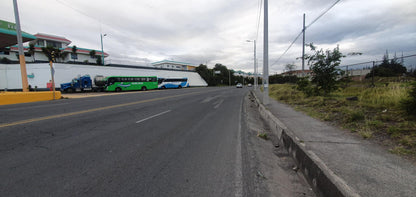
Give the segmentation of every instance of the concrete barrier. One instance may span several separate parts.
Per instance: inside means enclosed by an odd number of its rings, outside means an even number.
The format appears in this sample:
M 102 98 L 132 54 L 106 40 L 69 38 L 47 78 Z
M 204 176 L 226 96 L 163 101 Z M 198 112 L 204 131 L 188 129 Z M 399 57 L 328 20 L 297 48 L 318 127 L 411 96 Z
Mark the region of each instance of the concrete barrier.
M 254 97 L 259 107 L 259 111 L 262 117 L 270 127 L 272 133 L 278 138 L 280 145 L 283 145 L 289 153 L 309 183 L 312 188 L 318 196 L 329 197 L 359 197 L 360 195 L 351 188 L 339 177 L 331 170 L 325 164 L 316 154 L 306 149 L 305 143 L 299 140 L 292 131 L 271 113 L 259 100 L 255 94 L 251 90 L 251 93 Z
M 41 101 L 53 100 L 53 95 L 54 93 L 51 91 L 46 91 L 44 92 L 0 92 L 0 105 L 4 105 L 21 103 L 25 103 Z M 55 99 L 61 99 L 61 92 L 55 90 Z

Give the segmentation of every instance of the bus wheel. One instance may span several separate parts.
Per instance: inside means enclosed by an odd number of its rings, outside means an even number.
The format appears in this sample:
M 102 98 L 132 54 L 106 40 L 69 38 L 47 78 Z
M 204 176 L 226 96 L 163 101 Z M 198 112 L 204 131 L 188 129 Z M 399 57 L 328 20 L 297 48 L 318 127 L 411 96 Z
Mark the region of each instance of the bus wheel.
M 144 85 L 141 89 L 142 91 L 146 91 L 147 89 Z
M 119 87 L 118 87 L 114 90 L 117 92 L 121 92 L 121 88 Z
M 183 87 L 180 85 L 177 87 L 180 89 Z
M 166 89 L 166 87 L 164 86 L 162 86 L 162 89 Z

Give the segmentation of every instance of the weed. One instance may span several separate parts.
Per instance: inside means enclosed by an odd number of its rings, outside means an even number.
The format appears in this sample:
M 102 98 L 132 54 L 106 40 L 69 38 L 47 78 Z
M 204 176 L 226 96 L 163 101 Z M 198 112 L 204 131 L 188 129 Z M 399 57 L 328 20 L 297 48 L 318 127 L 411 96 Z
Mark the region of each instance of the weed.
M 265 140 L 268 140 L 269 139 L 267 133 L 261 133 L 259 132 L 257 136 Z
M 386 133 L 391 138 L 387 139 L 397 146 L 391 152 L 398 154 L 409 153 L 416 154 L 416 116 L 410 116 L 406 114 L 406 110 L 402 108 L 400 101 L 405 98 L 409 98 L 409 90 L 414 87 L 408 83 L 400 83 L 391 79 L 380 78 L 380 80 L 375 82 L 375 87 L 370 86 L 371 81 L 355 82 L 349 82 L 348 86 L 325 96 L 314 96 L 314 94 L 307 95 L 305 92 L 308 88 L 313 89 L 306 81 L 302 81 L 301 88 L 303 92 L 295 87 L 298 86 L 291 84 L 272 84 L 269 88 L 271 97 L 293 106 L 297 110 L 302 111 L 315 118 L 331 122 L 343 128 L 356 132 L 366 139 L 372 138 L 379 141 L 382 138 L 374 138 L 374 136 L 381 136 L 384 141 Z M 345 98 L 354 96 L 358 97 L 358 101 L 351 102 Z M 388 81 L 388 86 L 385 85 Z
M 361 111 L 355 111 L 351 113 L 349 119 L 352 122 L 360 121 L 364 120 L 365 117 L 363 112 Z
M 398 127 L 397 127 L 393 125 L 391 126 L 387 129 L 387 133 L 390 134 L 390 135 L 392 138 L 396 138 L 400 136 L 400 133 Z
M 382 129 L 384 126 L 383 122 L 382 122 L 378 120 L 372 120 L 370 121 L 366 121 L 366 124 L 369 128 L 377 130 L 380 129 Z
M 409 136 L 405 135 L 407 136 L 404 136 L 399 140 L 400 144 L 403 144 L 401 145 L 409 147 L 416 146 L 416 142 Z
M 364 139 L 368 139 L 372 137 L 373 136 L 373 132 L 369 130 L 365 130 L 363 131 L 359 131 L 358 134 L 360 134 Z
M 402 146 L 397 146 L 389 150 L 391 153 L 399 155 L 408 155 L 415 154 L 415 152 L 411 150 L 409 150 L 405 148 Z
M 408 92 L 408 96 L 404 97 L 400 102 L 401 103 L 401 107 L 407 112 L 407 114 L 416 116 L 416 82 L 414 82 L 411 84 L 411 88 Z

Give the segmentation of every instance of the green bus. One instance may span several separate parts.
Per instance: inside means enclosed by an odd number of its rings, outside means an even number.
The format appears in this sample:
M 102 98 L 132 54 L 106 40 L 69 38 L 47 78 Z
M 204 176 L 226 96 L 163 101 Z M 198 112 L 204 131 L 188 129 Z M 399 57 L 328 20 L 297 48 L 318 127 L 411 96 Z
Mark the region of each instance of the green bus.
M 144 91 L 150 89 L 157 89 L 158 87 L 158 81 L 156 76 L 108 76 L 110 77 L 106 77 L 106 91 L 114 91 L 119 92 L 123 91 L 140 90 Z

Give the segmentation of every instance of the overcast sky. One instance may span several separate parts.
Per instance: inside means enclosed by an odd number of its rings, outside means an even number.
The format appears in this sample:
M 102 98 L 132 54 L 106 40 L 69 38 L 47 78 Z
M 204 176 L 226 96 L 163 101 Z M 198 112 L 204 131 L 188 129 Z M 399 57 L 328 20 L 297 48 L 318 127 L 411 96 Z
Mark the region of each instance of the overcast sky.
M 77 47 L 100 50 L 100 33 L 108 34 L 104 39 L 104 51 L 110 54 L 106 62 L 139 65 L 149 65 L 153 62 L 165 59 L 191 63 L 197 65 L 207 63 L 210 68 L 219 63 L 236 70 L 253 72 L 253 44 L 245 41 L 257 39 L 257 54 L 260 71 L 262 71 L 263 57 L 263 16 L 259 17 L 260 0 L 98 0 L 18 0 L 22 30 L 31 34 L 44 33 L 66 37 Z M 347 64 L 381 59 L 386 50 L 392 53 L 397 52 L 398 56 L 416 54 L 416 0 L 342 0 L 327 13 L 306 30 L 306 43 L 312 42 L 320 48 L 332 49 L 339 45 L 342 53 L 363 52 L 363 56 L 346 57 L 341 64 Z M 269 74 L 281 73 L 287 63 L 293 63 L 301 70 L 301 61 L 296 58 L 301 56 L 302 36 L 280 60 L 276 62 L 293 40 L 302 31 L 302 16 L 306 13 L 306 26 L 333 4 L 337 0 L 269 0 Z M 1 0 L 0 9 L 0 19 L 14 22 L 13 0 Z

